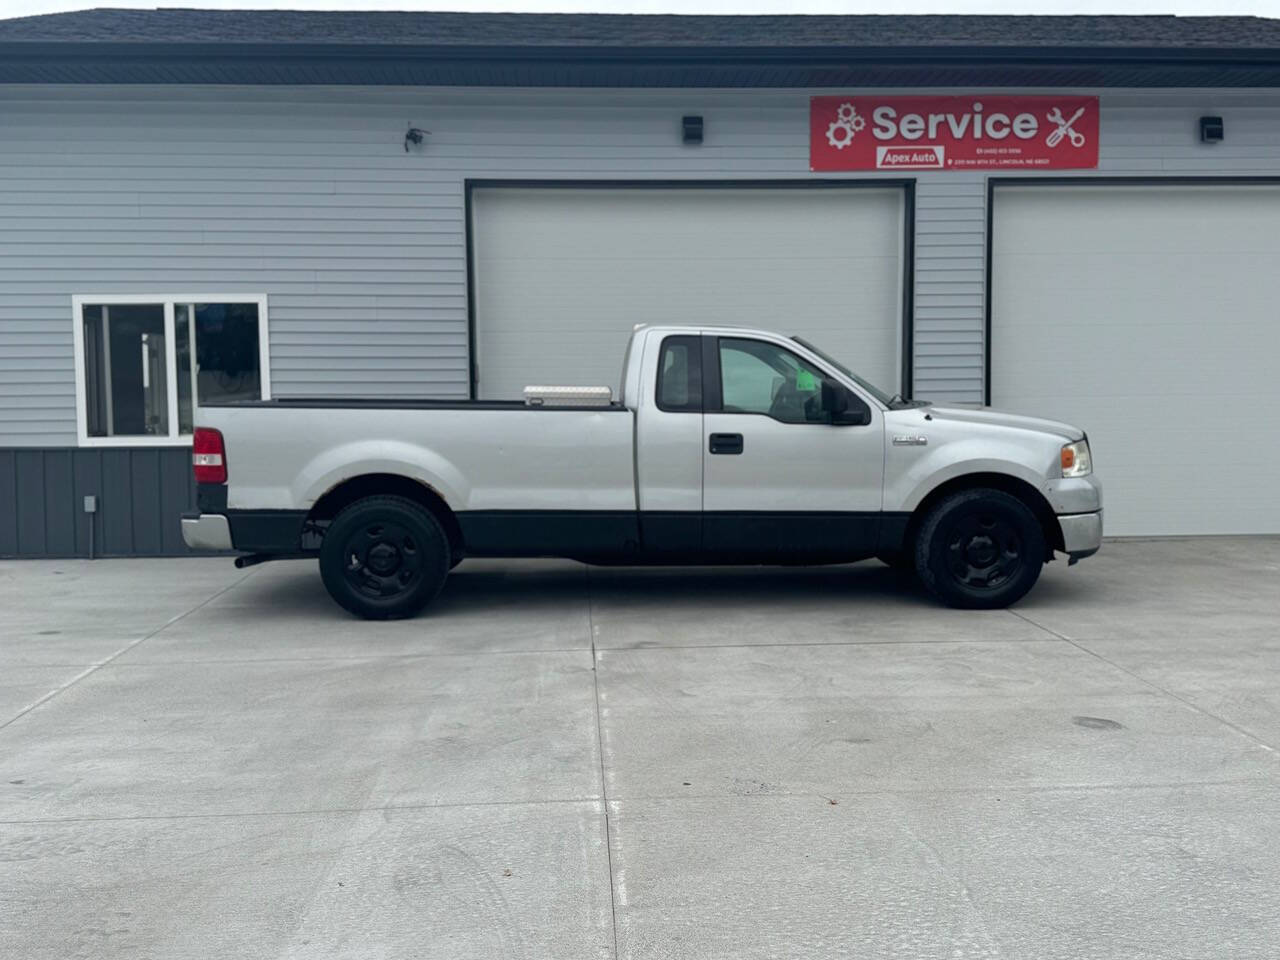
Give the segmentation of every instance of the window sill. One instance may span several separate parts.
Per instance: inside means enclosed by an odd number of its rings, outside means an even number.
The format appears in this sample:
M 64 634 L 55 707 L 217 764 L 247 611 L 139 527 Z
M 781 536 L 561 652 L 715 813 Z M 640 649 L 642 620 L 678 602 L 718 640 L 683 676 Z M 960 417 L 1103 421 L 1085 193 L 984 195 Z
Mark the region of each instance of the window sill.
M 78 446 L 82 448 L 123 448 L 140 447 L 144 448 L 165 447 L 190 447 L 193 439 L 189 436 L 175 437 L 129 436 L 125 437 L 79 437 Z

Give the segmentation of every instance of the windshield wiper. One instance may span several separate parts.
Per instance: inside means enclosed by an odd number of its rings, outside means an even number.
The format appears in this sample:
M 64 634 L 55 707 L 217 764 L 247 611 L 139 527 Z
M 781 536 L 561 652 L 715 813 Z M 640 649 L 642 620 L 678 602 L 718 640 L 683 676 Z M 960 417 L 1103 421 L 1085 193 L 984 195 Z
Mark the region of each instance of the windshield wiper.
M 931 401 L 907 399 L 899 392 L 890 397 L 886 404 L 892 409 L 919 407 L 930 405 Z

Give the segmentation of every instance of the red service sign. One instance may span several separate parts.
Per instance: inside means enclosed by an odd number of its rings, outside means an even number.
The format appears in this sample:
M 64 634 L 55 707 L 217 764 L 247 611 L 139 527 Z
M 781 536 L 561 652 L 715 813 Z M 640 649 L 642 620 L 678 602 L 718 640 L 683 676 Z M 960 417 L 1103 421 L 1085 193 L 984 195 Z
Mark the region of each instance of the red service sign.
M 1096 168 L 1098 160 L 1099 108 L 1097 97 L 976 95 L 959 97 L 850 95 L 811 97 L 810 144 L 811 171 L 955 169 L 1049 169 Z

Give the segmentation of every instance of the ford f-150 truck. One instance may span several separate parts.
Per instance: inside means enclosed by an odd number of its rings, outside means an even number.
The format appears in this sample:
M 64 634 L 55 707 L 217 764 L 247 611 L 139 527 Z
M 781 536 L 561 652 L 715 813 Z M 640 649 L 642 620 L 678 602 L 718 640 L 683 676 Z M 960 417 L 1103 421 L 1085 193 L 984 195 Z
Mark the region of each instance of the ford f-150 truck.
M 1101 493 L 1083 431 L 1061 423 L 976 409 L 946 407 L 887 395 L 806 341 L 759 330 L 694 326 L 638 326 L 627 347 L 619 397 L 608 388 L 528 387 L 523 401 L 287 399 L 200 406 L 192 445 L 199 512 L 182 517 L 183 538 L 192 548 L 242 551 L 237 564 L 316 555 L 325 587 L 342 607 L 365 618 L 413 616 L 438 594 L 450 569 L 466 557 L 556 556 L 603 564 L 802 564 L 847 562 L 874 557 L 916 571 L 927 588 L 948 605 L 972 608 L 1004 607 L 1025 595 L 1057 551 L 1076 561 L 1099 550 L 1102 533 Z

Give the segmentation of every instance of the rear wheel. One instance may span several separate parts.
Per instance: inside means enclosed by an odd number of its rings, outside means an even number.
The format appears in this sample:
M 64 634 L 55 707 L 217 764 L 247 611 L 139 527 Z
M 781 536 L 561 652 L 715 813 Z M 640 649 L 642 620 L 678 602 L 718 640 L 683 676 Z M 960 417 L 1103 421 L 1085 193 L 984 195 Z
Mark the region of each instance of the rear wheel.
M 977 609 L 1003 608 L 1022 598 L 1037 581 L 1047 553 L 1043 530 L 1033 511 L 1018 498 L 997 489 L 975 489 L 952 494 L 933 507 L 923 521 L 915 547 L 915 568 L 927 588 L 944 602 L 953 607 Z
M 328 527 L 321 545 L 319 566 L 323 581 L 332 598 L 347 611 L 368 619 L 395 619 L 413 616 L 438 595 L 450 568 L 451 556 L 448 538 L 435 518 L 417 503 L 400 497 L 385 496 L 360 499 L 343 510 Z

